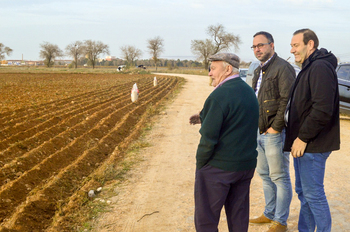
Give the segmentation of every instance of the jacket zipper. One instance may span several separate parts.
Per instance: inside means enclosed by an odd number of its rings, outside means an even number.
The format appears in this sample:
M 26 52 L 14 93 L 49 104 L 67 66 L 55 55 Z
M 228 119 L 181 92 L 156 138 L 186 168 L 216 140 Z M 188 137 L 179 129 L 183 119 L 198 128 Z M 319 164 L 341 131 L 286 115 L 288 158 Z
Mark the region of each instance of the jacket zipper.
M 269 102 L 272 101 L 276 101 L 276 99 L 272 99 L 270 100 L 264 100 L 263 103 Z

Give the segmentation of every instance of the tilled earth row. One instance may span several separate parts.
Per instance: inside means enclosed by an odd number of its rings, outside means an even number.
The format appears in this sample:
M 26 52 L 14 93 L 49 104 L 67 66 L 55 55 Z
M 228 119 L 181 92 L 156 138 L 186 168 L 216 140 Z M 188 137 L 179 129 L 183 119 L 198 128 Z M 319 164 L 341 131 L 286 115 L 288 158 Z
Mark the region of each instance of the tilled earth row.
M 149 76 L 130 81 L 122 81 L 116 85 L 80 94 L 30 107 L 25 107 L 1 112 L 0 119 L 0 231 L 45 231 L 52 223 L 54 215 L 61 209 L 63 204 L 78 191 L 83 187 L 86 177 L 94 173 L 96 169 L 104 163 L 118 146 L 126 141 L 134 131 L 140 129 L 135 127 L 144 118 L 150 108 L 154 106 L 170 93 L 179 82 L 179 78 L 173 77 L 158 77 L 158 85 L 153 87 L 153 77 Z M 132 103 L 130 99 L 131 86 L 135 81 L 141 91 L 138 102 Z

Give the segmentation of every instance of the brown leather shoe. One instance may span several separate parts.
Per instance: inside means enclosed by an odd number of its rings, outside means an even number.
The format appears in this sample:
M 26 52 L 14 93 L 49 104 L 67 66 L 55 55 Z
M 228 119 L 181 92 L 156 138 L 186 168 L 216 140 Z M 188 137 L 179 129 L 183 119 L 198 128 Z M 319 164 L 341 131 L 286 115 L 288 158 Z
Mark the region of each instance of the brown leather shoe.
M 279 222 L 274 221 L 273 220 L 272 225 L 267 232 L 286 232 L 287 230 L 287 226 L 285 225 L 280 224 Z
M 258 224 L 265 223 L 271 223 L 272 221 L 263 214 L 261 216 L 256 218 L 252 219 L 249 220 L 250 223 L 260 223 Z

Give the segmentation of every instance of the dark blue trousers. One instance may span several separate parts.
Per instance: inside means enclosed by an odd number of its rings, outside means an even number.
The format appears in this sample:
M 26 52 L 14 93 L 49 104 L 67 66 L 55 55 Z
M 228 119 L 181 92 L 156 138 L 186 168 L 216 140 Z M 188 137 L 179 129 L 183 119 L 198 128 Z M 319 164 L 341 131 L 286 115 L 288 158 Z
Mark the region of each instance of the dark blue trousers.
M 207 165 L 196 171 L 195 186 L 195 226 L 197 232 L 217 232 L 221 211 L 224 205 L 228 224 L 229 232 L 244 232 L 248 231 L 249 219 L 249 197 L 250 185 L 255 169 L 246 171 L 232 172 L 226 171 Z

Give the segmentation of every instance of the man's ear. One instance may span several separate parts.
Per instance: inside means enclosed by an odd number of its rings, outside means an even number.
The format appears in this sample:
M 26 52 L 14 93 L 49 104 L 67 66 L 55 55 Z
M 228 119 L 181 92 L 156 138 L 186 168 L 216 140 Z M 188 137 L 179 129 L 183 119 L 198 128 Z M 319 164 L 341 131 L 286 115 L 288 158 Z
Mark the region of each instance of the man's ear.
M 233 69 L 234 68 L 230 65 L 229 65 L 225 68 L 227 68 L 226 71 L 227 72 L 230 74 L 232 73 Z
M 309 40 L 307 44 L 308 50 L 310 51 L 314 49 L 314 41 L 313 40 Z

